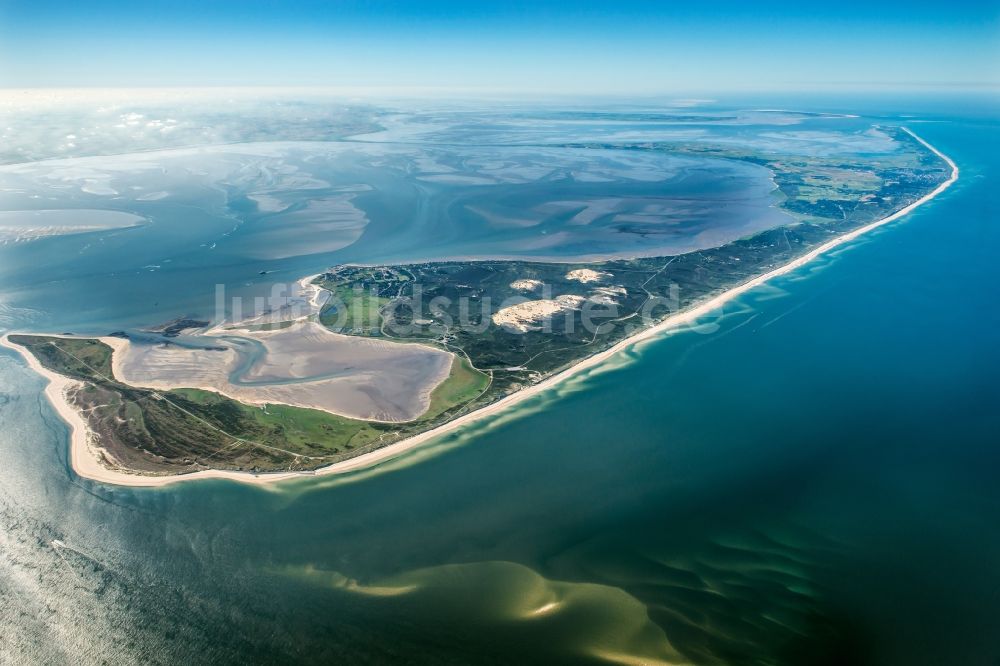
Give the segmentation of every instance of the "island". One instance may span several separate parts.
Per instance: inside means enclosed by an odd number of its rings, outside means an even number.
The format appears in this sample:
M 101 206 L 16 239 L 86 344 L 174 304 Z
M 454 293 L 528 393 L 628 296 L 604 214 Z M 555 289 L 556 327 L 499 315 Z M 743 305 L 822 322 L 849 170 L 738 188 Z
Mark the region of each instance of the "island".
M 941 193 L 958 178 L 958 168 L 950 159 L 906 128 L 880 128 L 904 147 L 893 158 L 847 159 L 835 152 L 791 159 L 786 155 L 704 143 L 670 145 L 673 152 L 755 164 L 770 170 L 781 198 L 776 205 L 794 221 L 730 241 L 665 256 L 618 257 L 581 262 L 474 259 L 386 265 L 339 265 L 303 280 L 310 307 L 285 318 L 274 312 L 266 321 L 213 323 L 180 316 L 152 332 L 163 339 L 139 349 L 124 332 L 97 338 L 19 333 L 5 335 L 1 343 L 21 353 L 33 368 L 50 379 L 47 396 L 72 429 L 73 468 L 82 476 L 112 483 L 148 486 L 206 477 L 262 483 L 303 475 L 342 472 L 378 463 L 471 422 L 490 417 L 646 338 L 696 321 L 738 295 L 904 215 Z M 199 333 L 197 346 L 178 342 L 191 329 Z M 254 348 L 252 365 L 240 360 L 250 344 Z M 621 233 L 648 233 L 638 225 L 619 229 Z M 629 150 L 658 150 L 648 145 L 625 146 Z M 580 149 L 605 147 L 581 143 Z

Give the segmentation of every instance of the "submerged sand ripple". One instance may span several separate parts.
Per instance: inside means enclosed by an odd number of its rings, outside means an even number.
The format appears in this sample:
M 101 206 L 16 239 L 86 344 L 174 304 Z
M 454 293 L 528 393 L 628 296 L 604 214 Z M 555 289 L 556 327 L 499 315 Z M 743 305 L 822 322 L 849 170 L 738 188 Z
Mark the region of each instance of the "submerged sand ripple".
M 676 666 L 692 663 L 678 652 L 662 629 L 650 620 L 647 606 L 621 588 L 600 584 L 552 580 L 521 564 L 505 561 L 485 561 L 437 566 L 409 571 L 384 579 L 364 584 L 336 572 L 307 566 L 287 568 L 286 574 L 330 589 L 353 594 L 410 609 L 420 609 L 420 618 L 433 618 L 430 623 L 452 627 L 460 634 L 472 627 L 502 631 L 514 641 L 530 641 L 539 635 L 560 636 L 560 641 L 552 646 L 560 657 L 572 654 L 586 660 L 622 664 Z M 544 657 L 545 646 L 535 644 Z

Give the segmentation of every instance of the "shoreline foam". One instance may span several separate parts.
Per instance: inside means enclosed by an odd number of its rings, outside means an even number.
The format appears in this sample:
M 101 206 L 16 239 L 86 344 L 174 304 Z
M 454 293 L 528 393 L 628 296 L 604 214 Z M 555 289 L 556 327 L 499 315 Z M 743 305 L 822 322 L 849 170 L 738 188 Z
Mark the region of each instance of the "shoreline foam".
M 206 470 L 192 473 L 163 476 L 133 474 L 107 468 L 101 464 L 97 454 L 101 449 L 92 443 L 90 430 L 81 416 L 67 401 L 65 392 L 81 383 L 46 369 L 29 351 L 9 341 L 7 333 L 0 338 L 0 345 L 17 351 L 27 362 L 28 366 L 50 381 L 44 392 L 56 411 L 71 428 L 71 465 L 80 477 L 111 484 L 138 487 L 156 487 L 184 481 L 203 479 L 227 479 L 245 483 L 260 484 L 356 471 L 394 458 L 430 440 L 507 409 L 559 384 L 575 375 L 599 365 L 609 358 L 641 342 L 693 322 L 754 288 L 806 265 L 814 259 L 875 229 L 903 217 L 938 196 L 958 180 L 959 168 L 951 159 L 904 126 L 907 133 L 951 167 L 951 176 L 929 193 L 895 213 L 841 235 L 766 273 L 762 274 L 686 310 L 677 313 L 603 351 L 589 357 L 531 387 L 519 391 L 440 426 L 359 456 L 311 471 L 281 472 L 259 474 L 221 470 Z

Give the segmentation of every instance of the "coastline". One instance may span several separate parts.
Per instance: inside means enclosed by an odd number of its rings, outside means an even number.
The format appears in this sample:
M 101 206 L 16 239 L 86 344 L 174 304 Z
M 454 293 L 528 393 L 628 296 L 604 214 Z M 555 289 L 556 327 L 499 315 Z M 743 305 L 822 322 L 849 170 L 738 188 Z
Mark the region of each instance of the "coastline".
M 783 265 L 749 280 L 690 308 L 676 313 L 603 351 L 586 358 L 530 387 L 519 391 L 440 426 L 368 453 L 312 471 L 280 472 L 257 474 L 246 472 L 211 470 L 165 476 L 151 476 L 129 473 L 104 467 L 99 460 L 101 449 L 94 444 L 91 432 L 83 418 L 67 401 L 65 393 L 81 383 L 46 369 L 29 351 L 9 341 L 7 333 L 0 338 L 0 345 L 14 350 L 24 357 L 29 367 L 49 381 L 44 393 L 61 418 L 69 425 L 71 431 L 70 458 L 74 472 L 84 478 L 109 484 L 138 487 L 158 487 L 180 482 L 202 479 L 227 479 L 244 483 L 265 484 L 284 480 L 350 472 L 366 468 L 396 457 L 430 440 L 514 406 L 582 372 L 599 365 L 616 354 L 639 343 L 695 321 L 755 287 L 800 268 L 816 258 L 877 228 L 903 217 L 938 196 L 959 179 L 959 168 L 950 158 L 907 128 L 902 129 L 951 167 L 951 175 L 931 192 L 893 214 L 836 237 Z
M 44 367 L 38 359 L 26 349 L 8 340 L 9 332 L 0 337 L 0 346 L 13 350 L 23 358 L 29 368 L 44 378 L 47 382 L 44 392 L 47 399 L 60 418 L 66 423 L 70 431 L 70 461 L 73 471 L 81 477 L 106 483 L 121 485 L 147 485 L 131 483 L 133 476 L 111 469 L 101 464 L 101 457 L 106 457 L 106 452 L 93 441 L 93 433 L 79 412 L 68 401 L 66 393 L 79 387 L 84 383 L 54 372 Z M 148 479 L 155 480 L 155 476 Z

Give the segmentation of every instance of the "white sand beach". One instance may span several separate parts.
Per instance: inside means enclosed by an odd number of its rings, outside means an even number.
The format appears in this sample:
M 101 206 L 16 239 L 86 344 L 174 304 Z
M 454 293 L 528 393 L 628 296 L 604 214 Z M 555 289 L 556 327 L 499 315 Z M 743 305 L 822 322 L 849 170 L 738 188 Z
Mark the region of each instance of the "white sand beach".
M 596 354 L 537 384 L 431 430 L 354 458 L 333 464 L 315 471 L 260 474 L 211 470 L 188 474 L 168 476 L 143 476 L 105 467 L 101 462 L 102 450 L 92 442 L 85 421 L 66 401 L 66 391 L 74 388 L 78 383 L 47 370 L 26 350 L 10 342 L 6 335 L 0 339 L 0 344 L 17 351 L 24 357 L 29 367 L 47 379 L 46 396 L 71 429 L 71 458 L 74 471 L 82 477 L 106 483 L 133 486 L 162 486 L 177 482 L 204 479 L 228 479 L 245 483 L 262 484 L 302 477 L 344 473 L 363 469 L 399 456 L 433 439 L 516 406 L 580 373 L 600 365 L 613 356 L 641 342 L 693 323 L 741 295 L 775 278 L 789 273 L 840 246 L 904 216 L 938 196 L 956 182 L 959 176 L 959 168 L 952 160 L 908 129 L 903 129 L 952 167 L 951 176 L 933 191 L 893 214 L 840 236 L 785 264 L 688 309 L 677 313 L 602 352 Z M 101 338 L 106 342 L 120 346 L 123 341 L 116 338 Z
M 112 468 L 115 463 L 107 451 L 99 446 L 81 413 L 69 403 L 68 394 L 80 387 L 82 383 L 51 371 L 44 367 L 32 353 L 8 340 L 9 334 L 4 334 L 0 339 L 0 345 L 18 352 L 24 359 L 28 367 L 48 381 L 44 392 L 46 397 L 57 413 L 70 428 L 70 455 L 72 468 L 81 477 L 110 484 L 143 486 L 157 484 L 135 483 L 146 479 L 155 482 L 157 477 L 145 477 Z

